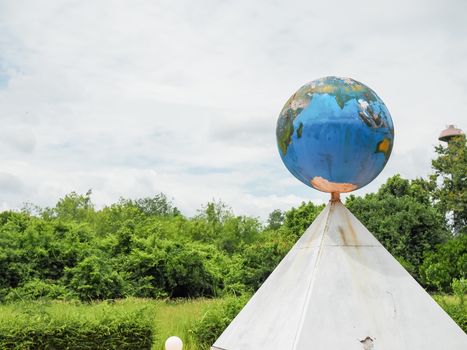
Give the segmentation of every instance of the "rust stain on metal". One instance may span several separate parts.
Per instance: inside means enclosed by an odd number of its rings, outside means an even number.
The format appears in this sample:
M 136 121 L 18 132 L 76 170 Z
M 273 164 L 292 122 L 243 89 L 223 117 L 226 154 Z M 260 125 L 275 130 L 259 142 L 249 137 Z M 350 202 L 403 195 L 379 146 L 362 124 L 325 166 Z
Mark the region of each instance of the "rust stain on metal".
M 340 193 L 338 192 L 332 192 L 331 195 L 331 200 L 329 201 L 334 202 L 340 202 Z
M 348 225 L 350 233 L 355 244 L 358 244 L 358 240 L 357 235 L 350 221 L 347 216 Z
M 342 241 L 343 241 L 344 245 L 348 245 L 346 238 L 345 232 L 344 231 L 342 227 L 342 226 L 339 225 L 338 228 L 339 233 Z
M 350 219 L 349 215 L 346 212 L 345 218 L 347 222 L 347 226 L 349 230 L 350 236 L 351 234 L 352 243 L 357 246 L 359 245 L 359 243 L 357 235 Z
M 363 344 L 363 349 L 366 350 L 373 350 L 374 348 L 374 340 L 370 337 L 368 336 L 364 339 L 359 342 Z
M 339 183 L 331 182 L 324 178 L 317 176 L 310 181 L 310 182 L 312 186 L 320 191 L 325 192 L 333 193 L 334 192 L 338 192 L 343 193 L 350 192 L 356 189 L 358 187 L 357 186 L 351 183 Z

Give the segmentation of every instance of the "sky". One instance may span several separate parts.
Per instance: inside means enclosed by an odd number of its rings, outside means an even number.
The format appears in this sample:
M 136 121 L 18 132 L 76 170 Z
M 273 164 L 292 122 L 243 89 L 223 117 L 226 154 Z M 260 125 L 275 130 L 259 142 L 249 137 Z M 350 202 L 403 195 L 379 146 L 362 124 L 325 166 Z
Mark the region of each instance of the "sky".
M 120 198 L 141 198 L 164 192 L 184 214 L 191 216 L 207 201 L 221 200 L 230 205 L 236 214 L 257 216 L 263 219 L 274 209 L 287 209 L 309 200 L 319 204 L 328 200 L 328 195 L 309 188 L 294 178 L 283 165 L 276 146 L 275 131 L 277 117 L 288 98 L 305 83 L 329 75 L 351 77 L 371 87 L 383 100 L 391 113 L 395 127 L 395 143 L 391 158 L 378 178 L 353 194 L 360 195 L 374 191 L 389 177 L 398 173 L 407 178 L 425 177 L 429 174 L 438 134 L 449 123 L 467 130 L 467 2 L 463 0 L 425 1 L 280 1 L 174 0 L 50 1 L 0 0 L 0 210 L 17 209 L 27 202 L 52 207 L 57 200 L 72 191 L 83 193 L 92 188 L 92 199 L 98 209 L 115 202 Z

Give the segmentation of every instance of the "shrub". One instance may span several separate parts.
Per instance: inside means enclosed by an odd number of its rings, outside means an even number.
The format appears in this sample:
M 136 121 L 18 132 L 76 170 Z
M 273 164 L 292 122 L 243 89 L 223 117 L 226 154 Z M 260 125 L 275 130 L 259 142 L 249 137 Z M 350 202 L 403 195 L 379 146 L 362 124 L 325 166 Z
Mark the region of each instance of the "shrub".
M 434 296 L 434 298 L 438 303 L 461 328 L 467 333 L 467 306 L 462 300 L 459 296 L 439 295 Z
M 167 261 L 166 262 L 165 270 L 166 287 L 171 297 L 186 297 L 215 296 L 216 290 L 220 288 L 220 283 L 221 276 L 219 276 L 212 265 L 209 261 L 216 258 L 216 251 L 207 246 L 190 243 L 185 244 L 171 243 L 166 246 Z
M 440 305 L 443 307 L 443 308 L 456 323 L 462 328 L 464 332 L 467 332 L 467 308 L 461 304 L 451 304 L 445 303 Z
M 292 244 L 289 240 L 284 240 L 279 236 L 270 235 L 250 245 L 244 245 L 242 255 L 235 255 L 230 266 L 230 270 L 226 278 L 226 284 L 227 290 L 232 291 L 239 290 L 243 285 L 243 290 L 254 291 L 258 289 L 288 252 Z
M 467 235 L 461 235 L 450 240 L 443 244 L 439 245 L 437 251 L 427 254 L 420 268 L 420 273 L 423 283 L 430 288 L 445 292 L 451 292 L 451 284 L 454 278 L 455 279 L 467 278 Z
M 85 305 L 60 303 L 56 302 L 51 304 L 43 303 L 26 303 L 6 306 L 2 306 L 0 314 L 0 349 L 36 350 L 49 349 L 98 349 L 151 349 L 153 334 L 153 309 L 134 302 L 130 299 L 125 301 L 112 304 L 105 303 Z
M 467 293 L 467 279 L 463 278 L 459 279 L 454 279 L 451 284 L 451 287 L 454 293 L 459 299 L 461 305 L 465 304 L 464 303 L 465 296 Z
M 23 285 L 17 288 L 11 288 L 4 298 L 4 302 L 23 301 L 27 300 L 44 299 L 50 299 L 67 300 L 76 298 L 76 295 L 67 290 L 64 286 L 57 284 L 53 283 L 49 283 L 45 281 L 37 279 L 29 281 Z
M 124 293 L 124 280 L 118 272 L 113 270 L 108 260 L 98 256 L 92 255 L 79 262 L 75 267 L 65 269 L 65 275 L 68 281 L 69 287 L 78 295 L 81 300 L 88 301 L 96 299 L 110 299 L 122 297 Z
M 192 329 L 190 331 L 201 346 L 201 348 L 209 348 L 245 305 L 251 296 L 247 295 L 244 295 L 240 297 L 227 297 L 223 303 L 208 310 L 201 319 L 201 320 L 194 324 Z

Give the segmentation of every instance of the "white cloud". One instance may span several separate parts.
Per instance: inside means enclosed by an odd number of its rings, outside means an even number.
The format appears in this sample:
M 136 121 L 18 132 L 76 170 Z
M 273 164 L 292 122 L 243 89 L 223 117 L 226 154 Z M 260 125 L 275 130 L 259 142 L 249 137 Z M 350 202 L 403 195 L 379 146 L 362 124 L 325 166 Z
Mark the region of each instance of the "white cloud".
M 467 62 L 462 59 L 467 53 L 467 27 L 463 15 L 467 9 L 464 1 L 417 1 L 314 3 L 307 1 L 235 1 L 134 1 L 86 2 L 72 1 L 2 1 L 0 5 L 0 172 L 18 180 L 0 194 L 0 207 L 15 208 L 28 200 L 43 205 L 53 205 L 57 198 L 73 190 L 84 192 L 92 187 L 97 205 L 104 205 L 123 197 L 139 197 L 165 191 L 189 215 L 211 198 L 223 199 L 238 212 L 265 217 L 275 207 L 286 208 L 308 198 L 320 202 L 327 196 L 305 187 L 284 169 L 277 153 L 274 133 L 276 118 L 288 97 L 305 82 L 327 75 L 350 76 L 372 87 L 386 103 L 394 119 L 397 136 L 392 158 L 378 180 L 356 194 L 374 189 L 395 172 L 409 177 L 426 176 L 439 131 L 450 122 L 466 129 L 464 95 L 467 91 Z
M 0 191 L 4 193 L 12 193 L 21 192 L 23 185 L 20 179 L 16 176 L 8 173 L 2 173 L 4 172 L 0 173 Z

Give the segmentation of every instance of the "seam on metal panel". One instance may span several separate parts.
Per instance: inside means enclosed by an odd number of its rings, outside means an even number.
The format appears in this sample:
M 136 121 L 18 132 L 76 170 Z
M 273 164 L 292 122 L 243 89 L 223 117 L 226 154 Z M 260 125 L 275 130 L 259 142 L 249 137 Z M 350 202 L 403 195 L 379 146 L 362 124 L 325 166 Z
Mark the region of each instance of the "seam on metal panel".
M 332 214 L 334 207 L 334 203 L 330 202 L 330 206 L 328 214 L 322 236 L 320 242 L 319 248 L 313 269 L 312 271 L 313 275 L 310 282 L 306 292 L 305 303 L 301 313 L 300 318 L 299 325 L 292 344 L 292 350 L 296 350 L 299 335 L 302 330 L 306 312 L 308 308 L 310 298 L 316 276 L 316 270 L 318 266 L 322 252 L 323 245 L 324 239 L 327 233 L 329 226 L 329 220 Z

